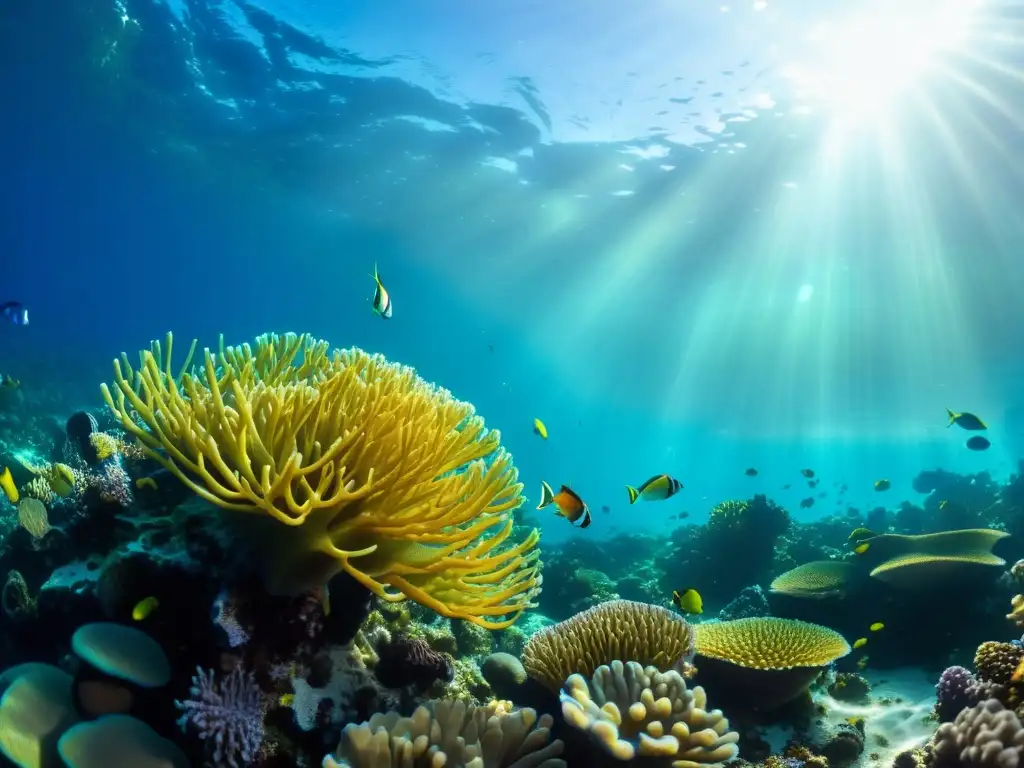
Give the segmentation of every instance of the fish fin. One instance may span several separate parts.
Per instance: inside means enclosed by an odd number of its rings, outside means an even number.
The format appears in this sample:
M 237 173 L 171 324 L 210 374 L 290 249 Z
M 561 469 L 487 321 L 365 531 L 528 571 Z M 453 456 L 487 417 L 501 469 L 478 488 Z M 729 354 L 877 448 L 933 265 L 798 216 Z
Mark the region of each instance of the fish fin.
M 954 413 L 951 409 L 947 408 L 946 409 L 947 412 L 949 421 L 948 420 L 947 428 L 952 426 L 956 421 L 958 414 Z
M 627 485 L 626 487 L 629 497 L 629 503 L 634 504 L 639 496 L 639 491 L 632 487 Z
M 546 481 L 542 480 L 541 500 L 537 508 L 539 510 L 551 504 L 554 498 L 554 493 L 550 485 Z

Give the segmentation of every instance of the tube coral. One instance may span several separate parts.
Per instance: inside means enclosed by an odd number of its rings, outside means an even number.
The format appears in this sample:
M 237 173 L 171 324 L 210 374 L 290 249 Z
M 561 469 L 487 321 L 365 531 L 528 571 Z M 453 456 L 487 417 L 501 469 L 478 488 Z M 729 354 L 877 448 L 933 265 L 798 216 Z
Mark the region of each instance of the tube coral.
M 189 373 L 195 342 L 178 374 L 171 372 L 172 337 L 141 354 L 137 372 L 124 354 L 114 362 L 114 389 L 103 386 L 105 400 L 126 431 L 140 441 L 149 455 L 205 499 L 225 509 L 250 514 L 243 527 L 263 554 L 263 569 L 269 591 L 291 595 L 323 584 L 343 569 L 380 598 L 391 602 L 411 598 L 446 616 L 466 619 L 489 628 L 507 628 L 532 603 L 540 588 L 536 529 L 521 542 L 505 546 L 513 527 L 511 512 L 522 504 L 522 485 L 497 431 L 488 431 L 471 406 L 419 378 L 414 371 L 356 349 L 330 351 L 327 343 L 305 335 L 261 335 L 253 349 L 246 345 L 204 351 L 202 366 Z

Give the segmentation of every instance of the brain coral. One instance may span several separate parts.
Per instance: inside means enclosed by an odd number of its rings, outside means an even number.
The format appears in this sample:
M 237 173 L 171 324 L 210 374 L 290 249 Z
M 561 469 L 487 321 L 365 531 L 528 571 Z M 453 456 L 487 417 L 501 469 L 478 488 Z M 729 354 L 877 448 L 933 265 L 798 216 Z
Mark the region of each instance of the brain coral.
M 694 655 L 693 635 L 690 625 L 677 614 L 659 606 L 626 600 L 614 600 L 600 604 L 534 634 L 523 651 L 523 665 L 529 675 L 555 693 L 572 674 L 593 675 L 598 668 L 617 660 L 636 661 L 642 665 L 667 670 L 688 661 Z
M 768 709 L 785 703 L 804 691 L 826 665 L 850 652 L 850 646 L 840 634 L 828 628 L 806 622 L 772 617 L 755 617 L 731 621 L 702 623 L 696 627 L 696 640 L 698 680 L 720 697 L 754 709 Z
M 402 717 L 396 713 L 374 714 L 367 723 L 345 725 L 337 754 L 324 757 L 323 768 L 439 768 L 565 768 L 566 762 L 558 758 L 564 748 L 561 741 L 550 742 L 551 717 L 546 715 L 538 720 L 535 710 L 529 709 L 507 712 L 503 704 L 496 702 L 481 707 L 458 701 L 440 700 L 417 707 L 410 718 Z
M 513 511 L 522 504 L 521 487 L 510 456 L 501 448 L 499 432 L 487 430 L 470 405 L 418 377 L 413 370 L 356 349 L 330 351 L 328 343 L 305 335 L 261 335 L 255 345 L 204 350 L 202 365 L 190 370 L 191 351 L 177 374 L 170 367 L 172 337 L 141 354 L 139 370 L 133 370 L 125 354 L 114 363 L 114 386 L 101 388 L 108 406 L 125 430 L 143 445 L 146 453 L 204 499 L 224 509 L 247 516 L 237 528 L 261 564 L 267 589 L 278 594 L 295 594 L 321 587 L 334 575 L 344 570 L 380 598 L 392 602 L 411 598 L 444 615 L 495 628 L 508 627 L 533 602 L 540 588 L 536 529 L 519 543 L 512 543 Z
M 675 670 L 664 672 L 632 662 L 615 661 L 597 668 L 590 681 L 578 673 L 569 677 L 561 694 L 562 712 L 568 724 L 589 734 L 605 752 L 620 761 L 631 761 L 635 758 L 661 758 L 655 764 L 683 768 L 718 765 L 737 757 L 739 734 L 729 730 L 729 723 L 720 710 L 708 711 L 705 692 L 700 686 L 688 691 L 684 678 Z

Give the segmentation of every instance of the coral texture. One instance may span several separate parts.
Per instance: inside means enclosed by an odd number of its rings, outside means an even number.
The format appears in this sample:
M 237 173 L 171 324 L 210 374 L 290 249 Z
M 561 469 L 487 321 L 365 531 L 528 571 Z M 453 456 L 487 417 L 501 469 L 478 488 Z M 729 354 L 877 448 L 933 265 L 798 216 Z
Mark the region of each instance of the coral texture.
M 633 662 L 615 661 L 597 668 L 590 680 L 577 673 L 569 677 L 561 694 L 562 712 L 568 724 L 589 734 L 608 754 L 621 761 L 630 761 L 638 757 L 661 758 L 660 763 L 673 768 L 692 768 L 720 764 L 737 757 L 739 734 L 729 730 L 729 723 L 720 710 L 708 711 L 705 691 L 700 687 L 689 690 L 683 677 L 675 670 L 665 672 Z
M 1005 709 L 997 700 L 988 700 L 968 709 L 961 711 L 953 722 L 941 724 L 932 740 L 932 768 L 1017 768 L 1021 761 L 1021 752 L 1024 747 L 1024 726 L 1013 712 Z
M 951 722 L 963 710 L 978 703 L 972 694 L 972 689 L 976 681 L 974 675 L 968 670 L 961 666 L 951 666 L 943 671 L 936 686 L 936 701 L 935 712 L 941 722 Z
M 237 666 L 218 687 L 214 680 L 214 673 L 198 669 L 192 681 L 191 698 L 183 702 L 174 702 L 184 712 L 178 723 L 184 728 L 189 721 L 196 726 L 200 736 L 209 746 L 213 764 L 218 768 L 241 768 L 253 762 L 262 743 L 264 733 L 260 691 L 252 674 L 245 673 Z
M 413 685 L 422 690 L 429 688 L 435 681 L 451 681 L 455 677 L 451 658 L 446 654 L 434 651 L 423 638 L 408 638 L 396 635 L 390 642 L 379 644 L 377 651 L 379 656 L 375 671 L 378 679 L 383 685 L 392 688 L 402 688 L 408 685 Z
M 725 622 L 711 622 L 698 625 L 696 629 L 696 648 L 700 655 L 727 661 L 737 665 L 753 669 L 788 669 L 796 667 L 820 667 L 848 654 L 851 647 L 840 634 L 828 628 L 807 622 L 771 617 L 758 617 Z
M 677 614 L 659 606 L 624 600 L 615 600 L 595 606 L 566 620 L 535 633 L 529 640 L 523 652 L 523 664 L 530 677 L 545 685 L 551 691 L 557 691 L 572 674 L 593 675 L 599 667 L 621 658 L 666 670 L 690 660 L 695 649 L 691 626 Z
M 199 495 L 222 508 L 252 515 L 245 527 L 263 543 L 263 573 L 270 592 L 296 594 L 323 586 L 336 572 L 346 571 L 380 598 L 393 602 L 411 598 L 446 616 L 463 618 L 494 629 L 509 626 L 533 602 L 540 588 L 536 529 L 520 543 L 505 545 L 514 527 L 511 512 L 522 504 L 521 487 L 510 456 L 501 449 L 499 432 L 487 430 L 471 406 L 419 378 L 413 370 L 356 349 L 329 351 L 329 344 L 306 335 L 261 335 L 254 350 L 247 345 L 205 350 L 201 366 L 189 373 L 192 351 L 177 375 L 171 369 L 172 337 L 142 353 L 137 372 L 124 355 L 114 362 L 114 389 L 103 386 L 104 399 L 125 430 L 140 441 L 148 454 Z
M 401 717 L 396 713 L 374 714 L 367 723 L 346 725 L 337 752 L 324 758 L 323 768 L 436 768 L 565 768 L 566 763 L 558 757 L 564 748 L 561 741 L 550 742 L 551 717 L 546 715 L 538 720 L 536 712 L 530 708 L 508 713 L 505 703 L 495 702 L 481 707 L 458 701 L 440 700 L 418 707 L 410 717 Z

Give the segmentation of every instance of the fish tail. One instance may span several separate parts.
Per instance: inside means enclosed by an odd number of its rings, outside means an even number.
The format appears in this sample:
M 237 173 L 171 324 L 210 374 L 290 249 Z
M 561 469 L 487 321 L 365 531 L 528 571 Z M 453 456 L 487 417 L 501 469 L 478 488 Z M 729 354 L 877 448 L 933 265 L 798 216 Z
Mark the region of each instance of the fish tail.
M 640 495 L 638 490 L 632 487 L 627 485 L 626 487 L 629 497 L 629 503 L 631 504 L 635 503 L 639 496 Z
M 554 493 L 551 487 L 547 482 L 542 480 L 541 500 L 537 508 L 539 510 L 551 504 L 554 498 Z
M 957 415 L 950 408 L 946 408 L 948 416 L 948 421 L 947 428 L 953 425 L 956 421 Z

